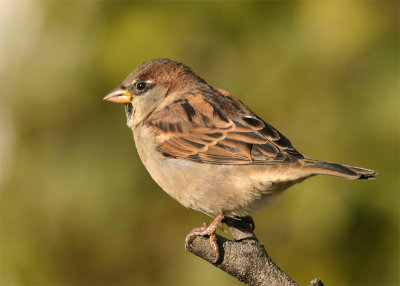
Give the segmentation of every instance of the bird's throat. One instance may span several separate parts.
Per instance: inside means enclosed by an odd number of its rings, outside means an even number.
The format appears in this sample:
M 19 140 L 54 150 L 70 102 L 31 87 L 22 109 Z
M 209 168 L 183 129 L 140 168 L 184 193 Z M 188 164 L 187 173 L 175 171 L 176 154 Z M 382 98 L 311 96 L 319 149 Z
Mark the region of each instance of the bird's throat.
M 125 110 L 127 121 L 128 122 L 130 121 L 132 117 L 134 112 L 132 103 L 126 103 L 125 105 L 124 103 Z

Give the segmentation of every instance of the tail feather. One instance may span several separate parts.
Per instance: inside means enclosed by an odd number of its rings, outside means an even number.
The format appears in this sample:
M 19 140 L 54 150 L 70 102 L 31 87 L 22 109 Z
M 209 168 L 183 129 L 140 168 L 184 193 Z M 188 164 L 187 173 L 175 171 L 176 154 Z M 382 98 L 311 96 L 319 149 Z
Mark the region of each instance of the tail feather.
M 327 175 L 340 177 L 348 179 L 374 179 L 378 173 L 373 170 L 350 166 L 333 163 L 314 160 L 307 160 L 308 167 L 313 169 L 313 173 L 318 174 Z

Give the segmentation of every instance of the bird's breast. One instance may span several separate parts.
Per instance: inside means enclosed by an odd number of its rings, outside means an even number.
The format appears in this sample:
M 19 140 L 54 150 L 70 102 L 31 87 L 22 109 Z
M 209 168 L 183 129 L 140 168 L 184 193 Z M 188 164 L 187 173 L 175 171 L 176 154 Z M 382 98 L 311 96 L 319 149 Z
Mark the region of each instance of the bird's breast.
M 201 163 L 180 159 L 165 157 L 158 150 L 155 135 L 145 126 L 141 126 L 133 131 L 138 153 L 143 163 L 153 179 L 162 189 L 179 202 L 186 207 L 194 209 L 210 215 L 216 215 L 224 211 L 236 215 L 246 215 L 264 206 L 271 196 L 279 193 L 299 180 L 299 176 L 289 172 L 290 168 L 284 168 L 274 165 L 221 165 Z

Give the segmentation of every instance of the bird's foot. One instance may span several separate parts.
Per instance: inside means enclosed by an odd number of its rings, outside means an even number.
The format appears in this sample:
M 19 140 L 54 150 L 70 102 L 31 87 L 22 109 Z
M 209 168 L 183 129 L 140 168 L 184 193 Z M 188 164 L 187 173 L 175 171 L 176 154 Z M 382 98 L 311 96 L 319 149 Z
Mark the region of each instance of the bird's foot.
M 212 248 L 215 255 L 215 258 L 213 262 L 215 263 L 219 260 L 220 256 L 219 247 L 217 242 L 217 238 L 215 233 L 217 228 L 221 223 L 221 222 L 224 217 L 224 213 L 220 213 L 208 226 L 205 222 L 202 227 L 198 227 L 193 229 L 192 231 L 188 233 L 185 239 L 185 248 L 187 249 L 190 241 L 193 236 L 204 236 L 208 235 L 209 236 L 210 244 Z

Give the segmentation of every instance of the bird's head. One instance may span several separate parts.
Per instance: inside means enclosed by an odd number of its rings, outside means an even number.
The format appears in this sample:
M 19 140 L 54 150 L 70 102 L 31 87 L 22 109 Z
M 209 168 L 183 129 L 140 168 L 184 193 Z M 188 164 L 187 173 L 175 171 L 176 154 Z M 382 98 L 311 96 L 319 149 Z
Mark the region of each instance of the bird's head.
M 175 100 L 181 94 L 185 94 L 190 91 L 199 88 L 203 85 L 207 85 L 205 81 L 199 77 L 187 66 L 179 62 L 164 58 L 158 58 L 143 63 L 130 73 L 127 78 L 123 81 L 122 85 L 110 91 L 103 99 L 112 102 L 125 104 L 125 108 L 128 126 L 132 126 L 141 122 L 159 106 L 164 105 L 163 102 L 166 101 L 169 95 L 174 94 Z

